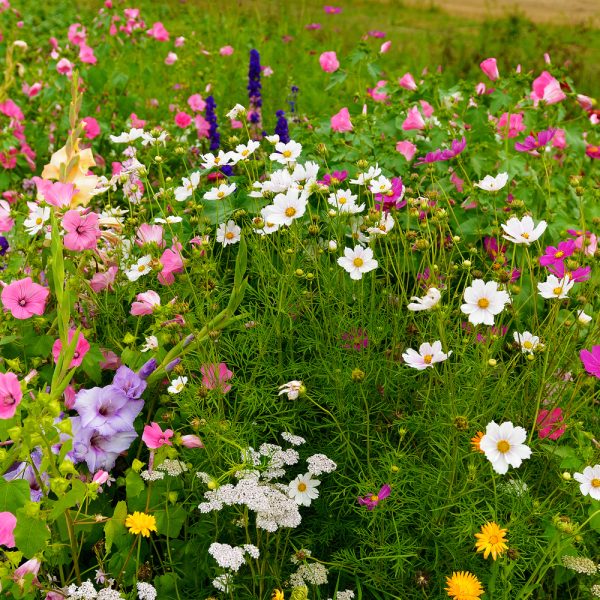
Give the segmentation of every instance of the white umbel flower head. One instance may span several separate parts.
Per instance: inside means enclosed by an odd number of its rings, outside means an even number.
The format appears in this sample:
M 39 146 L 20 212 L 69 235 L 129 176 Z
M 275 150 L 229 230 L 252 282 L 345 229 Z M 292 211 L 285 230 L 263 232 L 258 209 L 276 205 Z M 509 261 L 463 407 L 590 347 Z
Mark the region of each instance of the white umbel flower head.
M 506 224 L 502 224 L 501 226 L 505 233 L 504 238 L 516 244 L 524 244 L 528 245 L 540 238 L 546 229 L 547 225 L 546 221 L 542 220 L 535 226 L 532 217 L 527 215 L 520 220 L 515 217 L 510 218 Z
M 519 426 L 515 427 L 511 422 L 505 422 L 499 425 L 493 421 L 487 425 L 485 435 L 481 438 L 480 445 L 481 450 L 485 453 L 486 457 L 492 464 L 494 471 L 500 474 L 505 474 L 510 466 L 518 468 L 524 459 L 530 458 L 531 454 L 531 450 L 528 446 L 524 444 L 527 436 L 525 429 Z
M 598 464 L 593 467 L 587 466 L 582 473 L 574 473 L 574 479 L 580 483 L 580 490 L 583 495 L 587 495 L 596 500 L 600 500 L 600 464 Z
M 441 292 L 436 288 L 431 286 L 424 297 L 410 297 L 411 302 L 407 306 L 408 310 L 415 312 L 429 310 L 438 304 L 441 298 Z
M 241 228 L 232 220 L 230 220 L 225 223 L 220 224 L 217 229 L 216 236 L 216 240 L 221 243 L 225 246 L 237 243 L 240 241 L 241 233 Z
M 461 311 L 468 316 L 469 322 L 475 325 L 479 324 L 494 325 L 494 316 L 500 313 L 504 310 L 505 305 L 509 302 L 510 298 L 507 292 L 502 290 L 498 290 L 498 285 L 495 281 L 485 282 L 479 278 L 473 281 L 471 286 L 465 289 L 464 294 L 465 303 L 461 307 Z
M 488 191 L 494 192 L 498 191 L 504 187 L 508 181 L 508 173 L 503 172 L 494 177 L 490 175 L 485 176 L 484 179 L 479 182 L 474 184 L 474 187 L 478 187 L 483 190 Z
M 538 282 L 537 287 L 540 295 L 546 299 L 563 299 L 568 297 L 568 293 L 576 282 L 569 277 L 569 276 L 559 279 L 551 273 L 547 278 L 546 282 Z
M 531 354 L 537 350 L 541 350 L 544 348 L 544 344 L 541 343 L 539 337 L 532 335 L 529 331 L 525 331 L 522 333 L 514 332 L 514 339 L 521 347 L 521 352 Z
M 344 256 L 337 259 L 338 264 L 346 270 L 350 275 L 351 279 L 356 280 L 360 280 L 365 273 L 378 268 L 378 262 L 373 257 L 373 253 L 372 249 L 363 247 L 359 245 L 353 249 L 349 248 L 344 248 Z
M 311 478 L 311 473 L 307 473 L 302 475 L 298 475 L 289 485 L 288 492 L 289 497 L 293 499 L 298 505 L 310 506 L 311 502 L 319 496 L 317 488 L 321 482 L 318 480 Z
M 423 370 L 429 367 L 433 367 L 435 363 L 442 362 L 446 360 L 452 353 L 452 351 L 448 352 L 447 354 L 442 351 L 442 346 L 441 341 L 436 341 L 432 344 L 426 343 L 421 344 L 418 352 L 410 348 L 406 352 L 401 355 L 407 365 L 418 370 Z

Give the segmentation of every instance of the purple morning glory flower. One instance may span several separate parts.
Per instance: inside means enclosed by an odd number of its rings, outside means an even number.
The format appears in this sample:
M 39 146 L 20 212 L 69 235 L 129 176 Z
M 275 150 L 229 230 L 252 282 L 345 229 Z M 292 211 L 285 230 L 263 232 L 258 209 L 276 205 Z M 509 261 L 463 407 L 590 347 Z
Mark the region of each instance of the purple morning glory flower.
M 132 430 L 133 422 L 142 409 L 144 400 L 130 400 L 123 390 L 115 386 L 107 386 L 103 388 L 96 387 L 79 391 L 75 399 L 74 408 L 80 414 L 82 427 L 97 430 L 99 434 L 109 436 L 114 433 Z
M 141 396 L 147 385 L 143 378 L 132 370 L 125 366 L 120 366 L 117 370 L 113 379 L 112 387 L 113 386 L 122 390 L 130 400 L 138 400 Z

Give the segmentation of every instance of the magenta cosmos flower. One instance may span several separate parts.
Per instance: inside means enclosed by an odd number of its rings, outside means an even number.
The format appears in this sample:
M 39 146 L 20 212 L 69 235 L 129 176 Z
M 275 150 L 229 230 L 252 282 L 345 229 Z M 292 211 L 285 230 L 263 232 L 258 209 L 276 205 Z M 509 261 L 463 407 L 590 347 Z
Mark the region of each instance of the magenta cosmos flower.
M 200 369 L 202 376 L 202 384 L 208 389 L 218 389 L 225 393 L 229 392 L 232 386 L 226 383 L 228 381 L 233 377 L 233 373 L 227 367 L 226 363 L 219 363 L 218 365 L 212 364 L 202 365 Z
M 600 345 L 596 345 L 592 347 L 591 351 L 584 349 L 580 351 L 580 358 L 583 363 L 585 369 L 589 374 L 593 375 L 598 378 L 600 378 Z
M 42 315 L 45 309 L 45 305 L 49 294 L 49 290 L 34 282 L 28 277 L 21 280 L 15 281 L 3 288 L 1 295 L 1 300 L 5 310 L 9 310 L 14 317 L 21 320 L 26 319 L 34 315 Z
M 381 501 L 389 496 L 391 492 L 391 488 L 389 484 L 384 484 L 381 488 L 377 494 L 370 494 L 366 496 L 358 498 L 358 503 L 362 506 L 366 506 L 368 510 L 372 511 L 378 504 Z
M 566 429 L 563 418 L 562 409 L 559 406 L 551 411 L 547 410 L 541 410 L 538 416 L 537 421 L 539 428 L 538 434 L 541 439 L 548 438 L 555 441 L 563 435 Z
M 17 406 L 20 404 L 22 397 L 22 391 L 17 376 L 13 373 L 0 373 L 0 419 L 8 419 L 13 417 L 16 411 Z
M 174 434 L 173 430 L 168 429 L 163 432 L 160 426 L 156 422 L 152 422 L 150 425 L 146 425 L 143 432 L 142 439 L 146 444 L 149 449 L 156 449 L 164 445 L 168 445 L 172 446 L 170 439 Z
M 515 143 L 515 149 L 520 152 L 525 152 L 534 153 L 538 155 L 537 151 L 539 148 L 543 148 L 552 141 L 557 131 L 554 127 L 546 130 L 541 131 L 537 134 L 533 133 L 525 138 L 524 143 L 518 142 Z

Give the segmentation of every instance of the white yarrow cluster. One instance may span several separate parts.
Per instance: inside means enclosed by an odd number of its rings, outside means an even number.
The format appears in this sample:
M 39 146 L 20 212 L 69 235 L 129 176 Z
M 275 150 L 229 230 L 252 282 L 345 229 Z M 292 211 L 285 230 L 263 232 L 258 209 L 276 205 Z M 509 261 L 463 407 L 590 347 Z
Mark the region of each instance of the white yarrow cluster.
M 307 459 L 308 468 L 308 472 L 316 476 L 320 475 L 324 473 L 331 473 L 336 470 L 337 466 L 336 463 L 323 454 L 314 454 Z
M 165 459 L 161 464 L 156 467 L 158 470 L 166 472 L 169 475 L 174 477 L 188 471 L 187 465 L 181 461 L 177 460 L 169 459 Z
M 158 470 L 152 470 L 154 471 L 146 470 L 140 471 L 140 475 L 144 480 L 149 482 L 162 480 L 166 474 Z
M 150 583 L 142 582 L 138 582 L 136 586 L 137 588 L 138 600 L 156 600 L 157 596 L 157 592 L 155 588 Z
M 80 586 L 73 584 L 68 587 L 66 591 L 67 595 L 67 600 L 123 600 L 123 597 L 120 592 L 111 588 L 104 588 L 99 591 L 96 590 L 93 584 L 89 579 Z
M 291 434 L 290 432 L 282 432 L 281 435 L 282 438 L 289 443 L 294 446 L 298 446 L 304 444 L 306 441 L 303 437 Z
M 296 573 L 292 574 L 290 577 L 290 583 L 293 587 L 302 586 L 307 584 L 318 585 L 323 585 L 327 584 L 328 569 L 323 564 L 316 562 L 311 563 L 304 563 L 300 565 Z
M 237 572 L 244 563 L 245 555 L 247 554 L 256 560 L 260 555 L 259 550 L 256 546 L 249 544 L 240 547 L 236 547 L 226 544 L 215 542 L 210 545 L 209 549 L 209 553 L 215 559 L 219 566 Z

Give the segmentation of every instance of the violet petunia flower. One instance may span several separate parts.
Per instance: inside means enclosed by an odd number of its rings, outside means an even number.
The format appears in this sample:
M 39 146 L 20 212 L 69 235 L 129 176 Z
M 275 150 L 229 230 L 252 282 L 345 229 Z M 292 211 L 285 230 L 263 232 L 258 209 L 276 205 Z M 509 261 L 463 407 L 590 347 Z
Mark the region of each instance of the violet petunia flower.
M 384 484 L 381 488 L 377 494 L 370 494 L 364 497 L 358 497 L 358 503 L 362 506 L 366 506 L 369 511 L 372 511 L 379 503 L 381 501 L 389 496 L 391 492 L 391 488 L 389 484 Z

